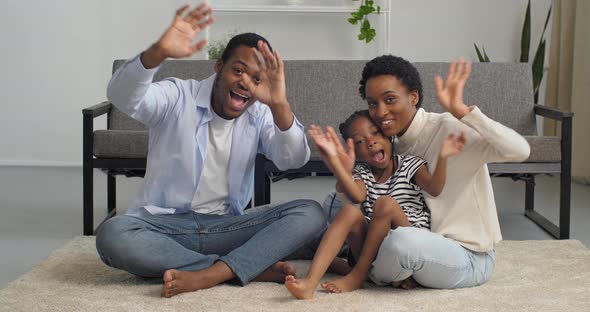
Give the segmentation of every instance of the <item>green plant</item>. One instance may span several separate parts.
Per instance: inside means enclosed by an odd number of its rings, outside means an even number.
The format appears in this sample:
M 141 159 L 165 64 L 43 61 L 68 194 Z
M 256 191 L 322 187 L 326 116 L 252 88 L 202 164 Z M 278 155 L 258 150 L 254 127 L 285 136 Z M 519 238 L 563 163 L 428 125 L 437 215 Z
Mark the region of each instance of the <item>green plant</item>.
M 208 54 L 208 59 L 213 60 L 215 60 L 220 59 L 223 53 L 226 46 L 227 42 L 218 41 L 214 41 L 209 44 L 207 52 Z
M 544 73 L 544 65 L 546 41 L 544 36 L 551 13 L 552 7 L 550 7 L 548 11 L 541 37 L 534 56 L 532 65 L 534 100 L 536 104 L 538 101 L 538 95 L 539 89 Z M 531 6 L 530 0 L 528 2 L 521 37 L 521 50 L 519 62 L 528 63 L 529 59 L 530 49 L 531 21 L 530 4 Z M 482 47 L 483 55 L 477 46 L 474 42 L 474 45 L 478 58 L 480 62 L 491 62 L 485 51 L 485 48 Z
M 483 54 L 483 56 L 476 44 L 474 43 L 475 48 L 478 58 L 480 61 L 481 62 L 490 62 L 490 60 L 485 50 L 485 47 L 482 46 Z
M 207 51 L 208 55 L 208 59 L 213 60 L 217 60 L 221 58 L 229 40 L 233 37 L 238 34 L 238 30 L 233 30 L 233 31 L 226 33 L 226 35 L 221 39 L 212 41 L 208 44 Z
M 380 14 L 380 6 L 375 6 L 374 0 L 351 0 L 354 1 L 361 1 L 361 5 L 359 6 L 358 10 L 351 13 L 351 17 L 348 18 L 348 22 L 353 25 L 357 25 L 360 21 L 360 32 L 358 36 L 358 40 L 365 40 L 367 44 L 374 39 L 376 35 L 376 29 L 372 28 L 368 19 L 368 16 L 373 13 Z

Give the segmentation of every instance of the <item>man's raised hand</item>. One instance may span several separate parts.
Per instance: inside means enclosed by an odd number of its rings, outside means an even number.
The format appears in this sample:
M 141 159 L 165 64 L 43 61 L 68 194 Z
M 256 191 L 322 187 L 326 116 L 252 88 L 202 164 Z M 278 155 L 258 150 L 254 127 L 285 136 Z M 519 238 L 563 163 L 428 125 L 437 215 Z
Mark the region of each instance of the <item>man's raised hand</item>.
M 203 49 L 207 42 L 204 38 L 195 44 L 193 41 L 202 29 L 213 23 L 212 9 L 207 4 L 203 3 L 187 13 L 189 6 L 186 5 L 177 10 L 175 17 L 171 25 L 156 43 L 143 53 L 141 60 L 143 64 L 146 68 L 152 68 L 158 66 L 168 57 L 175 58 L 181 58 L 188 57 L 197 52 Z
M 260 41 L 257 43 L 258 49 L 254 51 L 260 72 L 260 77 L 245 77 L 244 82 L 246 86 L 252 93 L 257 100 L 270 106 L 272 110 L 275 106 L 288 105 L 285 82 L 284 67 L 283 61 L 276 49 L 272 52 L 266 43 Z

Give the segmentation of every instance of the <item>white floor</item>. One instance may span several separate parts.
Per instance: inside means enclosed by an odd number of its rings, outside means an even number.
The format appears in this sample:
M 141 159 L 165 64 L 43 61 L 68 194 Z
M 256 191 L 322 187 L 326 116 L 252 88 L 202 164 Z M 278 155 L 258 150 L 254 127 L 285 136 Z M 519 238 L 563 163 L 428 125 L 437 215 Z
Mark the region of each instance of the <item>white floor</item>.
M 50 168 L 0 167 L 0 262 L 0 288 L 27 271 L 38 262 L 43 260 L 54 250 L 75 236 L 82 234 L 82 168 Z M 510 240 L 543 239 L 552 238 L 524 216 L 524 183 L 496 177 L 493 181 L 500 221 L 504 238 Z M 299 198 L 310 198 L 322 202 L 324 197 L 333 187 L 334 180 L 330 177 L 311 177 L 291 181 L 283 180 L 272 185 L 272 202 L 279 202 Z M 586 246 L 590 246 L 590 186 L 572 184 L 572 211 L 571 238 L 581 240 Z M 538 177 L 536 196 L 536 209 L 554 222 L 557 222 L 559 197 L 558 177 Z M 117 202 L 120 211 L 124 211 L 143 179 L 118 177 Z M 102 219 L 106 213 L 106 182 L 105 175 L 96 170 L 95 175 L 95 192 L 96 220 Z

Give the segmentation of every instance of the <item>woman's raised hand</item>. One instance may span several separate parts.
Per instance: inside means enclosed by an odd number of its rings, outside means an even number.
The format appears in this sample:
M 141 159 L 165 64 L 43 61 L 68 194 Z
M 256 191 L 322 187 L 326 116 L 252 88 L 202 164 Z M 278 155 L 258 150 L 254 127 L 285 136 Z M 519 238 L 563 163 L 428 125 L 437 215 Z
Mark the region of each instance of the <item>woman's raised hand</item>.
M 435 77 L 435 86 L 438 100 L 440 104 L 445 110 L 449 112 L 458 119 L 460 119 L 471 111 L 469 108 L 463 101 L 464 89 L 466 83 L 469 77 L 471 70 L 471 63 L 465 61 L 462 57 L 458 62 L 456 61 L 451 62 L 446 80 L 443 81 L 442 77 L 438 76 Z

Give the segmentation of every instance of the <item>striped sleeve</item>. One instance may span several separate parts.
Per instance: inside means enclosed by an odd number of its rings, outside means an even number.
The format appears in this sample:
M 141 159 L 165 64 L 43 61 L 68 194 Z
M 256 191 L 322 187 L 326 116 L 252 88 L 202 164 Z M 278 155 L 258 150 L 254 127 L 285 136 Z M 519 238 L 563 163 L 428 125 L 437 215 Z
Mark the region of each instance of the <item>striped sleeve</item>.
M 403 159 L 403 166 L 406 166 L 407 178 L 409 180 L 413 180 L 414 175 L 415 175 L 418 170 L 422 165 L 426 164 L 426 161 L 416 156 L 405 156 Z
M 356 164 L 353 170 L 352 175 L 354 180 L 364 180 L 363 177 L 363 176 L 367 174 L 367 170 L 366 165 L 362 164 Z

